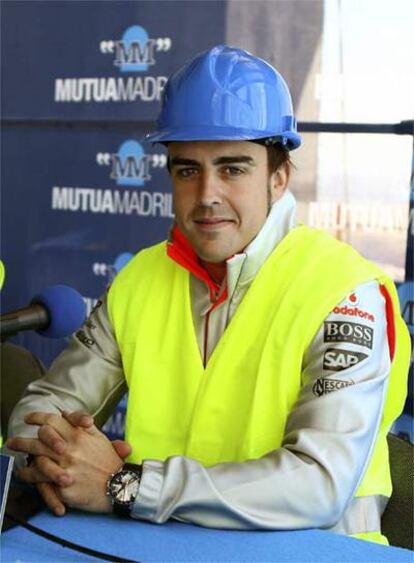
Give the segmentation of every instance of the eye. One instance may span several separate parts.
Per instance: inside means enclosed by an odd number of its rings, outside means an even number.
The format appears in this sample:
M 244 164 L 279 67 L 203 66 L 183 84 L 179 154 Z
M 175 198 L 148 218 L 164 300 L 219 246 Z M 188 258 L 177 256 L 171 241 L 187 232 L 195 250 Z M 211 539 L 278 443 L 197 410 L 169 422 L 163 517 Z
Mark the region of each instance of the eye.
M 229 176 L 239 176 L 245 173 L 245 171 L 243 168 L 235 166 L 227 166 L 223 168 L 224 175 L 225 174 Z
M 179 177 L 186 178 L 190 177 L 197 173 L 197 169 L 195 168 L 188 167 L 186 168 L 177 168 L 175 171 L 175 175 Z

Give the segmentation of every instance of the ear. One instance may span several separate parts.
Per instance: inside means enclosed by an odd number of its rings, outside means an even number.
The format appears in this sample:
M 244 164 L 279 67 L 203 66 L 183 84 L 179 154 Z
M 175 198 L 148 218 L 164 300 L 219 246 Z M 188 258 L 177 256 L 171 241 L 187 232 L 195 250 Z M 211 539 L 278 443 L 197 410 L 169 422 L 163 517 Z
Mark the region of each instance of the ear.
M 289 163 L 283 163 L 270 177 L 270 187 L 271 203 L 273 203 L 281 198 L 285 192 L 288 186 L 290 176 L 291 168 Z

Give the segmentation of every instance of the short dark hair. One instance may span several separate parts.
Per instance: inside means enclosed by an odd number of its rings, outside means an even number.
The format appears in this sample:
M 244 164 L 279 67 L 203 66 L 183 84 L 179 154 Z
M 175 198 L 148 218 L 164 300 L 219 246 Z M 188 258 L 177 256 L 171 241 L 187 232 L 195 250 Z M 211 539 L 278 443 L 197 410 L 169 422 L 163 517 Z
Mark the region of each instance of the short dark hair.
M 268 161 L 268 165 L 269 175 L 270 175 L 277 171 L 280 167 L 286 163 L 292 165 L 289 152 L 282 144 L 278 144 L 266 146 Z

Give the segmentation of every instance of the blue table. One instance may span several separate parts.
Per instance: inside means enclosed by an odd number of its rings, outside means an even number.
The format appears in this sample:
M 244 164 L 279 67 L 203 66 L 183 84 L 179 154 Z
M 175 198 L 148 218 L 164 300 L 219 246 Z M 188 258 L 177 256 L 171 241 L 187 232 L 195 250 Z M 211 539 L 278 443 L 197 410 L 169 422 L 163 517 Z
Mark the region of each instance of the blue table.
M 167 561 L 198 562 L 202 561 L 217 562 L 269 561 L 278 562 L 386 562 L 414 562 L 414 552 L 407 550 L 383 546 L 319 530 L 279 532 L 244 532 L 212 530 L 171 521 L 162 526 L 108 516 L 73 512 L 62 518 L 58 518 L 46 513 L 42 513 L 31 519 L 30 523 L 68 540 L 103 552 L 141 562 Z M 96 559 L 57 545 L 35 535 L 20 526 L 1 534 L 1 558 L 3 562 L 17 561 L 21 562 L 46 561 L 96 561 Z

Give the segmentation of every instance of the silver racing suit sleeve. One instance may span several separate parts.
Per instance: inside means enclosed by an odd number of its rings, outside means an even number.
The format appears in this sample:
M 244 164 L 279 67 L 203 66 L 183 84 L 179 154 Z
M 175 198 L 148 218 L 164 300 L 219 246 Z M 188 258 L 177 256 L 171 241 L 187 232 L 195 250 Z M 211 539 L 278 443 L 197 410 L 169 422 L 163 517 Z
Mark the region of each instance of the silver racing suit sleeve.
M 351 501 L 367 466 L 380 423 L 390 366 L 384 299 L 376 282 L 372 281 L 360 286 L 327 317 L 310 346 L 303 365 L 303 386 L 298 400 L 288 419 L 282 447 L 259 459 L 238 463 L 225 463 L 206 468 L 195 460 L 180 456 L 170 458 L 164 463 L 151 460 L 144 461 L 142 480 L 132 513 L 133 517 L 160 523 L 172 518 L 209 527 L 240 529 L 298 529 L 312 527 L 332 528 L 343 518 L 346 522 Z M 336 529 L 343 531 L 340 524 Z
M 71 339 L 67 348 L 57 357 L 44 377 L 29 384 L 25 394 L 13 410 L 9 424 L 9 436 L 18 436 L 33 437 L 37 435 L 37 427 L 25 424 L 24 419 L 25 415 L 33 411 L 48 412 L 76 411 L 80 410 L 93 415 L 96 425 L 101 426 L 112 413 L 126 389 L 119 349 L 115 340 L 107 312 L 106 293 L 97 303 L 87 320 Z M 11 452 L 15 457 L 15 463 L 18 468 L 25 462 L 25 457 Z

